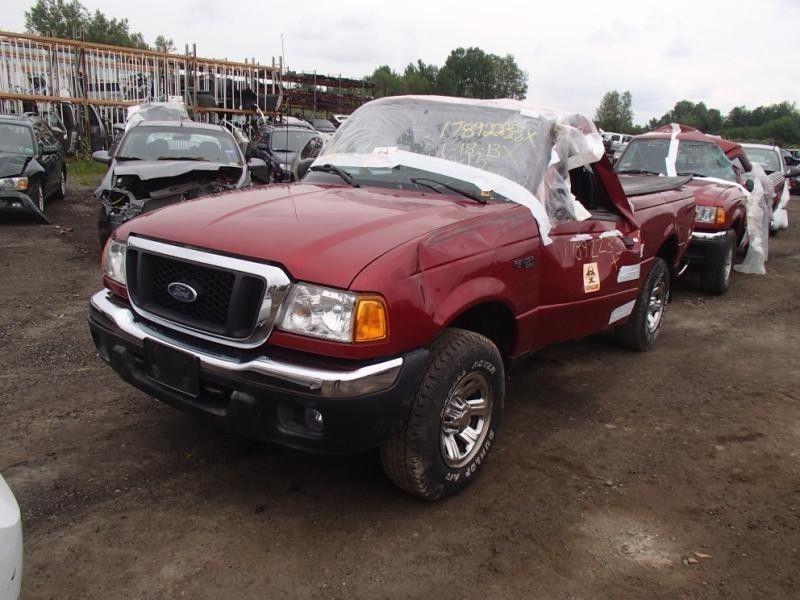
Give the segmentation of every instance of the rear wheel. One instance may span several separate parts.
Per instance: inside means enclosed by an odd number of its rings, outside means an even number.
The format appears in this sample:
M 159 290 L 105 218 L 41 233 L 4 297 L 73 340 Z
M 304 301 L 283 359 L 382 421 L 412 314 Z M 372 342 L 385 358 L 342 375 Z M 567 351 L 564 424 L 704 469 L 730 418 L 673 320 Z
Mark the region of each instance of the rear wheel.
M 669 297 L 670 281 L 670 274 L 666 263 L 663 259 L 656 257 L 654 262 L 637 298 L 631 315 L 625 323 L 615 329 L 615 336 L 621 345 L 632 350 L 645 351 L 652 347 L 658 337 Z
M 403 490 L 429 500 L 435 500 L 457 492 L 471 482 L 486 459 L 493 444 L 503 408 L 505 389 L 505 377 L 502 359 L 497 348 L 488 338 L 473 332 L 457 329 L 448 329 L 438 338 L 431 348 L 431 356 L 410 408 L 410 412 L 400 431 L 384 445 L 381 451 L 382 463 L 389 478 Z
M 708 265 L 704 267 L 701 275 L 701 281 L 703 289 L 711 294 L 721 295 L 727 293 L 733 278 L 733 267 L 735 252 L 735 244 L 736 236 L 734 231 L 728 231 L 726 238 L 726 243 L 725 252 L 723 258 L 719 263 Z

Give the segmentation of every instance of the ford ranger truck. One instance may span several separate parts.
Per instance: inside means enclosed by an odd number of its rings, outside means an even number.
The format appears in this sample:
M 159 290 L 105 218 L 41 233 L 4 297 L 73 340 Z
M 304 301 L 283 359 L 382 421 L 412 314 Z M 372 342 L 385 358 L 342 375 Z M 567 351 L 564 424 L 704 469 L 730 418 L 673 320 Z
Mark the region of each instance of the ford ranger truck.
M 734 258 L 738 247 L 746 243 L 746 191 L 741 177 L 743 170 L 750 171 L 750 164 L 740 144 L 714 136 L 706 135 L 690 126 L 666 126 L 634 138 L 614 167 L 623 182 L 631 175 L 665 176 L 670 175 L 692 177 L 689 186 L 695 192 L 696 210 L 694 227 L 686 256 L 687 265 L 699 268 L 702 288 L 711 294 L 725 294 L 732 283 Z M 733 164 L 743 165 L 736 169 Z
M 105 247 L 102 268 L 105 287 L 91 298 L 89 324 L 98 353 L 125 381 L 176 408 L 212 419 L 229 432 L 309 451 L 345 453 L 379 448 L 386 474 L 400 488 L 427 499 L 439 499 L 466 486 L 485 463 L 501 426 L 507 371 L 513 362 L 547 345 L 612 329 L 620 343 L 637 351 L 650 349 L 661 331 L 671 279 L 686 250 L 694 219 L 694 200 L 685 176 L 632 180 L 628 198 L 606 157 L 594 124 L 582 117 L 532 108 L 515 100 L 485 101 L 412 96 L 380 99 L 361 106 L 340 128 L 300 182 L 226 193 L 225 197 L 194 200 L 147 213 L 120 226 Z

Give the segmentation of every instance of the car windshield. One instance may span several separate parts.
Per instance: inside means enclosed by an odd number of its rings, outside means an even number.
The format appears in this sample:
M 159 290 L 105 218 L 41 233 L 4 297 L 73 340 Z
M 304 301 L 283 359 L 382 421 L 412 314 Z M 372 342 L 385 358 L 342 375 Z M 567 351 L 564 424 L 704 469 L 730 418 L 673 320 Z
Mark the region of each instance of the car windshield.
M 775 172 L 781 171 L 779 155 L 772 149 L 768 148 L 744 147 L 745 152 L 751 162 L 755 162 L 761 166 L 767 174 Z
M 0 152 L 18 154 L 22 154 L 28 156 L 33 156 L 35 148 L 35 141 L 30 127 L 13 123 L 0 123 Z
M 679 140 L 675 168 L 677 175 L 692 175 L 698 177 L 711 177 L 736 182 L 736 175 L 729 160 L 715 143 L 686 140 Z M 631 141 L 615 168 L 618 173 L 647 173 L 667 175 L 666 161 L 669 151 L 670 139 L 658 138 L 656 139 L 640 139 Z
M 129 130 L 125 135 L 116 153 L 116 157 L 123 158 L 145 160 L 198 160 L 241 165 L 241 158 L 235 142 L 227 131 L 186 127 L 162 127 L 138 126 Z
M 498 186 L 508 190 L 523 188 L 532 194 L 536 193 L 551 157 L 553 121 L 524 111 L 504 106 L 412 97 L 387 99 L 363 106 L 352 115 L 331 143 L 324 148 L 315 165 L 334 164 L 352 173 L 356 180 L 391 186 L 407 184 L 411 178 L 433 178 L 451 185 L 461 180 L 460 188 L 477 188 L 497 191 Z
M 318 135 L 314 132 L 310 130 L 283 128 L 276 128 L 271 135 L 271 150 L 278 152 L 297 152 L 303 149 L 310 139 Z

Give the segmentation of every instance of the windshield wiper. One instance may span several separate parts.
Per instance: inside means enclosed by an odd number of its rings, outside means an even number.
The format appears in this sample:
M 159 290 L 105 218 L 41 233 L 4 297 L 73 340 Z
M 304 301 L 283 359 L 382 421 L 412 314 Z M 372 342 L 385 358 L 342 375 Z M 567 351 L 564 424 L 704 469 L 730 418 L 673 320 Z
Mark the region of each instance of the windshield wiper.
M 334 165 L 328 164 L 324 164 L 322 165 L 315 165 L 309 168 L 312 171 L 316 171 L 335 174 L 351 186 L 356 188 L 361 187 L 359 183 L 357 183 L 351 175 L 342 169 Z
M 677 175 L 680 176 L 702 177 L 713 177 L 711 176 L 703 173 L 693 172 L 678 172 Z
M 657 175 L 661 175 L 660 172 L 643 169 L 629 169 L 617 171 L 618 174 L 640 174 Z
M 124 161 L 141 160 L 139 157 L 127 156 L 115 156 L 114 159 L 118 161 Z
M 441 190 L 437 189 L 437 186 L 442 187 L 463 196 L 485 205 L 487 203 L 486 199 L 473 193 L 432 178 L 424 177 L 413 177 L 408 180 L 415 184 L 427 187 L 438 193 L 442 193 Z

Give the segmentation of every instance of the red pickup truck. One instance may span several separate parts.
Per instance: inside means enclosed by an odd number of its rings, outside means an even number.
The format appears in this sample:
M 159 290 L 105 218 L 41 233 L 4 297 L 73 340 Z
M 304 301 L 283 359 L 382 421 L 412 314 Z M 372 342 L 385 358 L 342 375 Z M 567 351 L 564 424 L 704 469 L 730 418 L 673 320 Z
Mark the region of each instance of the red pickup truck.
M 745 241 L 746 220 L 745 191 L 741 174 L 752 169 L 747 156 L 740 144 L 705 134 L 694 128 L 682 125 L 669 125 L 636 137 L 632 140 L 615 166 L 616 172 L 622 177 L 632 173 L 654 176 L 681 175 L 693 177 L 689 185 L 695 193 L 696 211 L 694 228 L 686 256 L 687 264 L 700 267 L 702 287 L 710 293 L 723 294 L 729 289 L 733 276 L 733 265 L 736 248 Z
M 430 97 L 392 97 L 365 104 L 341 126 L 302 182 L 228 193 L 151 212 L 122 225 L 103 250 L 103 290 L 92 296 L 89 322 L 98 353 L 127 382 L 175 407 L 215 419 L 231 432 L 316 452 L 352 452 L 379 446 L 387 475 L 402 489 L 432 500 L 454 492 L 470 482 L 494 443 L 503 410 L 507 369 L 518 359 L 546 345 L 613 328 L 624 346 L 645 351 L 657 340 L 669 295 L 670 275 L 682 260 L 694 221 L 694 200 L 684 178 L 629 178 L 627 195 L 603 153 L 602 141 L 589 120 L 531 109 L 515 101 L 471 101 Z

